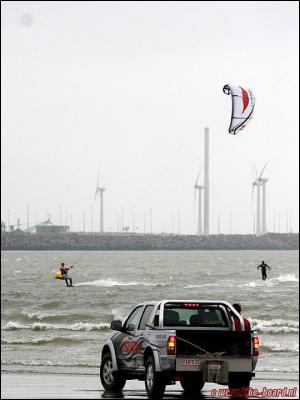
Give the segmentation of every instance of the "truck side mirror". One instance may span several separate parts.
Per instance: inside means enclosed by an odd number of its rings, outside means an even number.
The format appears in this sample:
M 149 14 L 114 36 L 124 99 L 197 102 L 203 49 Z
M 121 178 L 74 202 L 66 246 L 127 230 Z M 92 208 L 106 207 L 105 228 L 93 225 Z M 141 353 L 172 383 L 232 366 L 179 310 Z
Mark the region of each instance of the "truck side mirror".
M 127 327 L 126 331 L 134 331 L 135 330 L 135 326 L 133 324 L 129 324 Z
M 110 329 L 118 331 L 122 331 L 123 326 L 122 321 L 118 320 L 114 320 L 111 322 Z

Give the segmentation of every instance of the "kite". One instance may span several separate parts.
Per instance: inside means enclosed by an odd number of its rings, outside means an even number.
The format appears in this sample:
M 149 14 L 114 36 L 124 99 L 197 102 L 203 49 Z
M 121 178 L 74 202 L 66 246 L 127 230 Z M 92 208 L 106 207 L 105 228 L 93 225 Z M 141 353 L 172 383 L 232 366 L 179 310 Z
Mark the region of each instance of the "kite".
M 232 101 L 232 109 L 231 120 L 228 132 L 234 135 L 244 128 L 252 118 L 253 113 L 255 104 L 255 97 L 250 89 L 245 89 L 240 86 L 235 86 L 226 84 L 223 88 L 223 92 L 228 95 L 232 94 L 231 95 Z

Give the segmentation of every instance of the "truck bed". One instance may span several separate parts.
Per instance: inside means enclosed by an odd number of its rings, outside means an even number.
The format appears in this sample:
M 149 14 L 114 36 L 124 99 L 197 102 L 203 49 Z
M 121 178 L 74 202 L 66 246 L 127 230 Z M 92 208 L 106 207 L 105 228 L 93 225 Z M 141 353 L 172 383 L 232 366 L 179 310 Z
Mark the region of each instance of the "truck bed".
M 210 330 L 180 330 L 176 330 L 176 337 L 177 341 L 176 346 L 176 355 L 181 356 L 190 355 L 188 356 L 199 355 L 210 355 L 206 353 L 223 353 L 224 356 L 236 356 L 251 357 L 251 331 L 222 331 L 218 330 L 214 331 Z

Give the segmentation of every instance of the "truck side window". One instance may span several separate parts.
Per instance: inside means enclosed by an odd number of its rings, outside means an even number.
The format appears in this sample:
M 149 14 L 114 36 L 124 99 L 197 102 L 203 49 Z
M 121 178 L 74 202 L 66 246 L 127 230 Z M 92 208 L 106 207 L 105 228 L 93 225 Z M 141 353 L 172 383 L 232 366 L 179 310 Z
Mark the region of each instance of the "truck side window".
M 127 320 L 125 324 L 125 330 L 127 331 L 131 331 L 135 330 L 137 326 L 141 316 L 143 308 L 143 306 L 139 306 L 131 313 Z
M 146 306 L 139 325 L 139 330 L 144 330 L 146 326 L 149 322 L 149 318 L 151 314 L 154 307 L 153 305 L 150 305 Z

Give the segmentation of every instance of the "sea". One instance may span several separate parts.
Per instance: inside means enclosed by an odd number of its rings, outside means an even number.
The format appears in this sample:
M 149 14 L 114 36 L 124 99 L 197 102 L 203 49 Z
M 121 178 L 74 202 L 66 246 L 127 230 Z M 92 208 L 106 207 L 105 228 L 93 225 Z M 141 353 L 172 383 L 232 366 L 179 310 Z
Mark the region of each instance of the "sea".
M 102 347 L 110 332 L 110 322 L 114 319 L 124 320 L 135 305 L 143 301 L 164 299 L 223 300 L 232 303 L 241 302 L 244 315 L 250 320 L 253 328 L 259 335 L 261 344 L 260 355 L 256 370 L 257 374 L 276 372 L 298 374 L 299 354 L 299 251 L 293 251 L 13 251 L 2 251 L 1 258 L 1 371 L 18 372 L 90 374 L 98 374 Z M 75 287 L 66 287 L 64 281 L 53 279 L 61 262 L 75 267 L 69 271 Z M 266 281 L 262 281 L 261 273 L 256 269 L 263 259 L 271 268 Z

